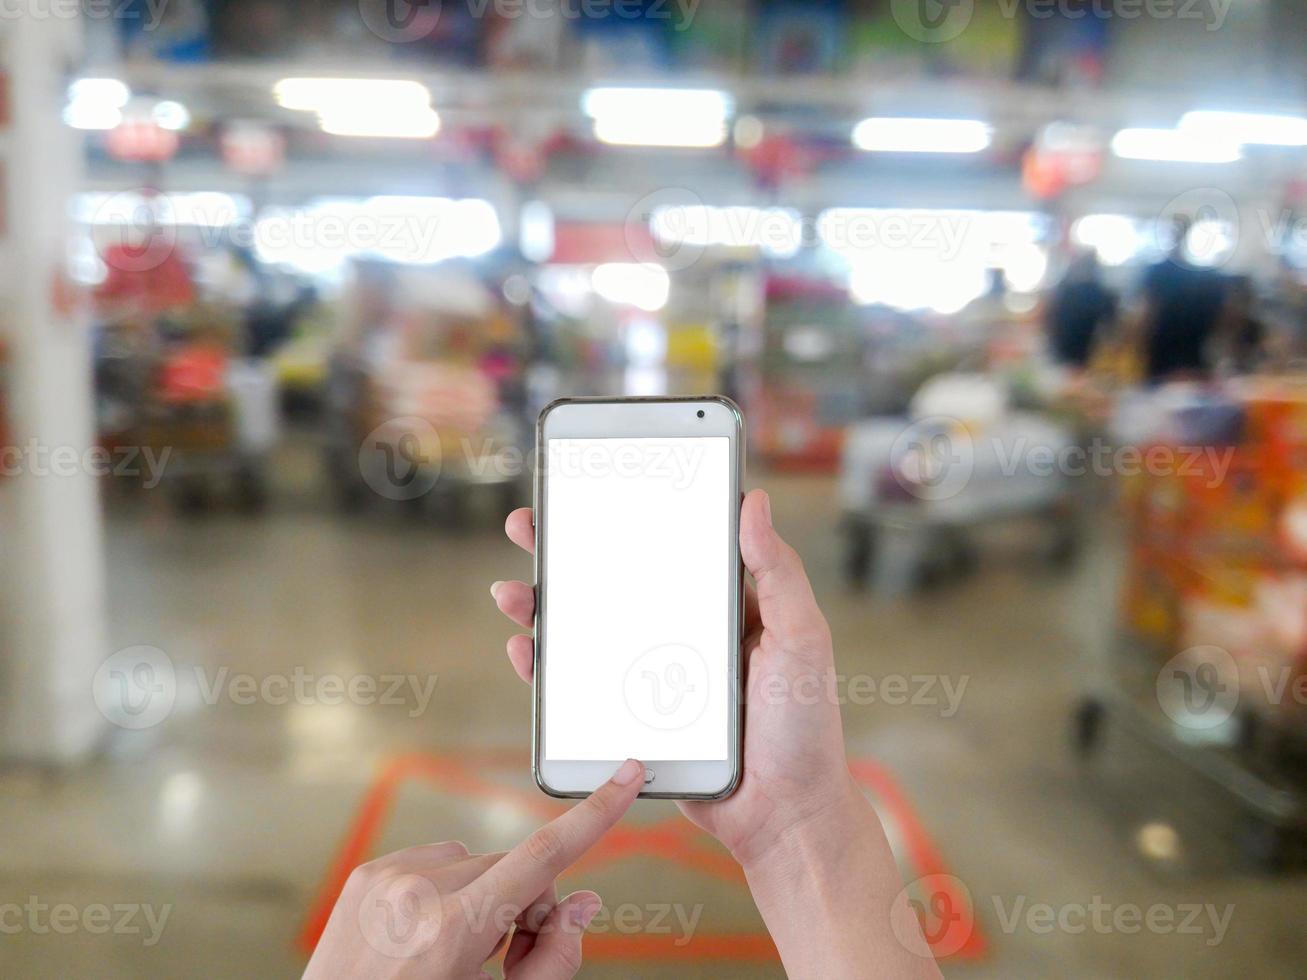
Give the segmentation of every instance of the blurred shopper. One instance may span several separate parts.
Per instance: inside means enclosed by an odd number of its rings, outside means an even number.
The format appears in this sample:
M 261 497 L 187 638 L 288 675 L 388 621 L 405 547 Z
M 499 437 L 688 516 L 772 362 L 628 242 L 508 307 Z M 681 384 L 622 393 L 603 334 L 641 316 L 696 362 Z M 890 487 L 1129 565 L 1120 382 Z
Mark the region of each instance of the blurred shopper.
M 1254 311 L 1254 293 L 1251 278 L 1247 276 L 1236 276 L 1229 281 L 1225 305 L 1219 326 L 1214 335 L 1209 360 L 1221 375 L 1248 373 L 1258 369 L 1264 361 L 1267 330 Z
M 1097 252 L 1093 249 L 1084 249 L 1074 256 L 1063 278 L 1055 290 L 1048 306 L 1046 324 L 1050 351 L 1056 363 L 1081 369 L 1086 367 L 1094 351 L 1117 316 L 1118 304 L 1117 295 L 1103 283 Z
M 1191 227 L 1190 218 L 1180 215 L 1173 222 L 1173 241 L 1169 256 L 1146 269 L 1142 282 L 1144 305 L 1142 329 L 1146 378 L 1151 381 L 1188 376 L 1202 376 L 1209 371 L 1208 350 L 1222 310 L 1224 289 L 1220 276 L 1215 271 L 1194 266 L 1186 257 L 1185 246 Z

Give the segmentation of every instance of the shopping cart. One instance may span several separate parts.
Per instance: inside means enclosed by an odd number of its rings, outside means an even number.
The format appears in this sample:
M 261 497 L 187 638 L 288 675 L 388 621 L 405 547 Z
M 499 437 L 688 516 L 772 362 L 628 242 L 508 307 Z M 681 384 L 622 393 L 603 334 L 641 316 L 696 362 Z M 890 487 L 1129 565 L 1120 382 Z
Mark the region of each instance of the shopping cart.
M 1096 579 L 1113 583 L 1110 599 L 1119 603 L 1112 628 L 1092 644 L 1087 689 L 1073 711 L 1071 733 L 1074 747 L 1085 760 L 1122 740 L 1104 738 L 1109 725 L 1127 736 L 1124 745 L 1145 743 L 1178 769 L 1195 775 L 1234 802 L 1242 818 L 1231 827 L 1233 842 L 1249 865 L 1268 871 L 1300 866 L 1307 860 L 1307 564 L 1307 389 L 1288 383 L 1264 382 L 1213 393 L 1174 387 L 1124 399 L 1110 435 L 1138 450 L 1140 459 L 1175 460 L 1176 466 L 1131 474 L 1122 486 L 1123 540 L 1120 548 L 1104 551 Z
M 1061 567 L 1073 561 L 1079 551 L 1080 531 L 1075 481 L 1063 462 L 1076 441 L 1069 429 L 1036 413 L 1010 411 L 999 383 L 973 376 L 955 375 L 940 377 L 914 399 L 908 416 L 872 418 L 852 425 L 845 435 L 839 483 L 846 581 L 858 587 L 871 578 L 878 592 L 892 595 L 912 591 L 970 571 L 975 562 L 974 538 L 980 529 L 1015 520 L 1033 520 L 1042 525 L 1047 540 L 1046 555 L 1050 564 Z
M 275 378 L 266 363 L 234 358 L 222 347 L 202 338 L 176 344 L 162 356 L 143 413 L 142 444 L 150 447 L 162 464 L 163 478 L 177 507 L 186 514 L 206 510 L 215 498 L 225 492 L 241 512 L 261 511 L 267 503 L 267 459 L 278 433 Z

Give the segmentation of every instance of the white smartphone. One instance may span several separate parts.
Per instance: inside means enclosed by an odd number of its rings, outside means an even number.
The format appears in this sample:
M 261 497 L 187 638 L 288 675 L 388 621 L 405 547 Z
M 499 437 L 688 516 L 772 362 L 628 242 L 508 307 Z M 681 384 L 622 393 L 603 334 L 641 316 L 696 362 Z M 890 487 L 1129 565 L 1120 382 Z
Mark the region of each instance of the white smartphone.
M 539 788 L 555 797 L 584 797 L 606 781 L 624 759 L 634 757 L 645 764 L 643 797 L 718 800 L 735 791 L 742 772 L 741 676 L 742 572 L 738 542 L 744 436 L 742 416 L 736 404 L 723 397 L 564 399 L 545 407 L 537 424 L 534 775 Z

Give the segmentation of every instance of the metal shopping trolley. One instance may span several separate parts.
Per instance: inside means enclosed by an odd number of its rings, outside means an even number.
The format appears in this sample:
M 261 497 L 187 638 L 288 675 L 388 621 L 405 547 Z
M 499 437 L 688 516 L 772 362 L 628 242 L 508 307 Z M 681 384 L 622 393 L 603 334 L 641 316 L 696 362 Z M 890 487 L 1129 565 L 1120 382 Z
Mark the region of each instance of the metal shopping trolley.
M 889 594 L 908 592 L 970 570 L 975 560 L 974 535 L 981 528 L 1012 520 L 1034 520 L 1045 530 L 1047 560 L 1058 567 L 1070 563 L 1079 551 L 1080 535 L 1074 476 L 1067 463 L 1076 438 L 1064 425 L 1036 413 L 1009 410 L 1000 384 L 978 376 L 952 375 L 934 381 L 914 399 L 909 416 L 872 418 L 855 424 L 846 432 L 839 483 L 846 581 L 857 586 L 872 578 L 878 591 Z

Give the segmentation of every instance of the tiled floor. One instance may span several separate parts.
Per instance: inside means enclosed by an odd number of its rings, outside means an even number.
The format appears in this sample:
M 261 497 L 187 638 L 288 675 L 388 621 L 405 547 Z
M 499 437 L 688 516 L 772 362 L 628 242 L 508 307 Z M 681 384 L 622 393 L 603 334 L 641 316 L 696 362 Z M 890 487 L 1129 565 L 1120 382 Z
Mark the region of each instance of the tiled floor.
M 290 496 L 260 520 L 221 515 L 180 523 L 155 503 L 115 515 L 108 530 L 114 648 L 147 643 L 166 651 L 178 668 L 179 696 L 171 716 L 149 732 L 120 734 L 97 761 L 74 773 L 0 773 L 0 903 L 148 905 L 161 929 L 156 937 L 139 909 L 139 931 L 101 936 L 84 925 L 64 936 L 29 926 L 0 938 L 0 977 L 289 977 L 303 969 L 295 941 L 329 863 L 381 761 L 398 753 L 495 749 L 523 761 L 497 778 L 528 793 L 529 691 L 512 677 L 501 648 L 510 629 L 494 609 L 486 587 L 495 578 L 529 576 L 528 560 L 500 537 L 495 523 L 453 533 L 378 512 L 342 521 L 312 499 Z M 1212 793 L 1175 773 L 1160 756 L 1111 734 L 1101 760 L 1084 770 L 1067 750 L 1068 713 L 1088 679 L 1087 639 L 1109 619 L 1105 581 L 1094 564 L 1068 575 L 1050 574 L 1018 540 L 993 550 L 969 581 L 911 599 L 889 600 L 851 593 L 840 584 L 833 488 L 825 479 L 769 479 L 778 525 L 799 547 L 833 627 L 842 668 L 872 675 L 941 675 L 966 688 L 952 717 L 938 695 L 921 703 L 848 706 L 844 722 L 851 756 L 875 758 L 895 775 L 951 869 L 969 888 L 989 951 L 983 959 L 945 965 L 956 977 L 1297 977 L 1307 969 L 1306 890 L 1298 879 L 1268 879 L 1234 869 L 1222 833 L 1232 820 Z M 679 963 L 592 958 L 583 972 L 590 976 L 779 977 L 778 965 L 696 958 L 696 939 L 760 927 L 747 894 L 731 883 L 638 857 L 585 875 L 609 905 L 673 903 L 701 912 Z M 452 837 L 480 850 L 505 847 L 523 836 L 535 818 L 506 803 L 462 798 L 432 783 L 406 783 L 378 843 L 383 850 Z M 239 675 L 292 677 L 410 674 L 435 686 L 424 711 L 420 686 L 389 706 L 244 703 L 223 685 Z M 1182 920 L 1189 904 L 1234 905 L 1221 941 L 1204 913 L 1197 934 L 1112 927 L 1112 914 L 1126 905 L 1167 907 Z M 1170 860 L 1149 862 L 1139 855 L 1135 834 L 1144 822 L 1166 822 L 1180 832 Z M 674 815 L 668 804 L 641 805 L 635 821 Z M 1067 926 L 1045 928 L 1043 903 Z

